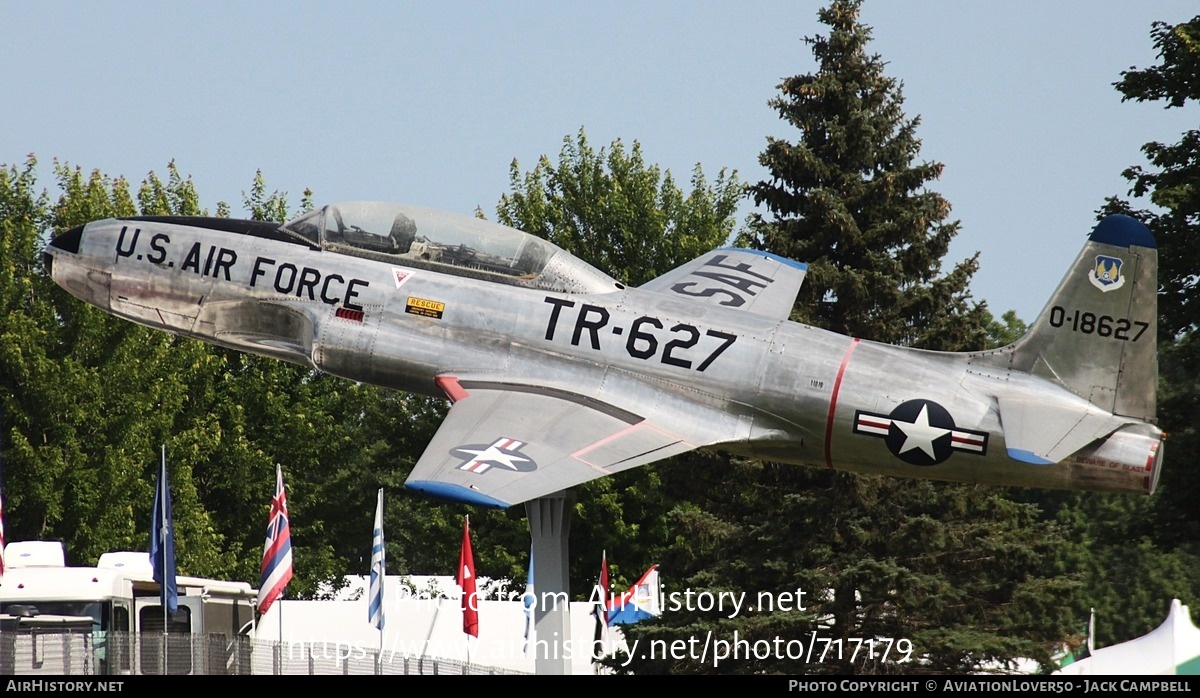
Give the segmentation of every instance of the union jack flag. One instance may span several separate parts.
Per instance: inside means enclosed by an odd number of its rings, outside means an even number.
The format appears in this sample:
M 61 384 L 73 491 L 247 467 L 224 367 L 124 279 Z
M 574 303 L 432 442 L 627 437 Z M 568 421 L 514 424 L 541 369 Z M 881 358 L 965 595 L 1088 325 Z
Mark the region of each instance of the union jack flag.
M 281 595 L 293 575 L 292 555 L 288 515 L 281 466 L 277 466 L 277 485 L 271 508 L 267 529 L 258 598 L 258 606 L 260 613 L 265 614 L 274 601 Z

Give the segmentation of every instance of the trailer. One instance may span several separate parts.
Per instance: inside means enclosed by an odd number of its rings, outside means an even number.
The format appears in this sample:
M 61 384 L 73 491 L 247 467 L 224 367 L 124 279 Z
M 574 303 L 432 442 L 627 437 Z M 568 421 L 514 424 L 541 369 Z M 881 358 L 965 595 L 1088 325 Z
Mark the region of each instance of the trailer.
M 177 575 L 178 611 L 164 615 L 160 585 L 153 580 L 152 567 L 147 552 L 120 552 L 103 554 L 95 567 L 68 567 L 61 542 L 30 541 L 9 543 L 5 549 L 6 571 L 0 581 L 0 674 L 36 673 L 60 647 L 71 656 L 61 658 L 81 667 L 69 673 L 120 674 L 157 674 L 242 673 L 244 639 L 253 632 L 257 592 L 249 584 Z

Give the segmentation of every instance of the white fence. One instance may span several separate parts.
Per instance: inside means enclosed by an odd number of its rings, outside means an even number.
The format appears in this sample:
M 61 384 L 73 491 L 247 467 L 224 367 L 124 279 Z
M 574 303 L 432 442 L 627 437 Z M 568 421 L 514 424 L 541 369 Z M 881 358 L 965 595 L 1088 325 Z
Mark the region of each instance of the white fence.
M 224 635 L 167 635 L 165 673 L 163 635 L 156 633 L 98 633 L 54 630 L 46 631 L 0 633 L 0 675 L 20 676 L 145 675 L 171 674 L 176 675 L 417 675 L 517 674 L 521 672 L 432 657 L 404 657 L 390 653 L 361 649 L 349 652 L 317 643 L 284 643 L 252 640 L 241 636 L 231 639 Z

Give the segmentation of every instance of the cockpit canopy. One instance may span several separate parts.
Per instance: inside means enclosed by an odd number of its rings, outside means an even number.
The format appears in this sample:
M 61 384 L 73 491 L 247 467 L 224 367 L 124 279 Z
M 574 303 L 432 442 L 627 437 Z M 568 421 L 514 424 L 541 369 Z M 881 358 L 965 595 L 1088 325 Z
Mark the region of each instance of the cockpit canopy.
M 549 242 L 518 230 L 480 219 L 416 206 L 375 202 L 348 202 L 328 205 L 285 224 L 281 229 L 322 249 L 402 265 L 514 285 L 571 293 L 609 292 L 621 288 L 618 282 Z

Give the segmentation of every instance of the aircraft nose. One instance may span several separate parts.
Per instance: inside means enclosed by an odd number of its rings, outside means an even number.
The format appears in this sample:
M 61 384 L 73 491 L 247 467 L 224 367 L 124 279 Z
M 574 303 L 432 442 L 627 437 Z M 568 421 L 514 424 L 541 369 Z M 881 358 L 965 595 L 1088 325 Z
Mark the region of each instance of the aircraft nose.
M 52 239 L 49 244 L 50 247 L 75 254 L 79 252 L 84 226 L 80 225 L 70 229 L 60 234 Z M 47 274 L 53 276 L 53 261 L 54 255 L 48 251 L 43 253 L 43 262 L 45 266 Z

